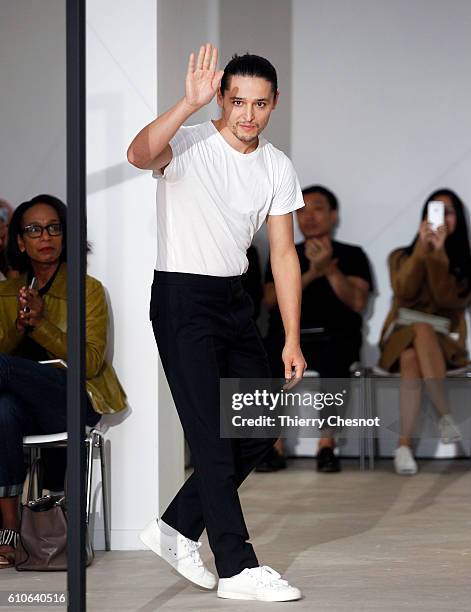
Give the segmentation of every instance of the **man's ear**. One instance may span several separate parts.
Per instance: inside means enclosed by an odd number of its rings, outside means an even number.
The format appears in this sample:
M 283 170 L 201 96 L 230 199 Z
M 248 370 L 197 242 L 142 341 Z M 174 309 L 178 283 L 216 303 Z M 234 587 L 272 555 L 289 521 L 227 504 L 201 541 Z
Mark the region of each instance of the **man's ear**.
M 275 109 L 278 103 L 280 92 L 281 91 L 277 90 L 274 96 L 273 107 L 273 109 Z
M 217 102 L 218 106 L 222 108 L 223 104 L 223 95 L 221 91 L 221 88 L 218 88 L 217 95 Z
M 332 227 L 335 227 L 338 223 L 339 219 L 338 212 L 337 210 L 331 210 L 331 215 Z

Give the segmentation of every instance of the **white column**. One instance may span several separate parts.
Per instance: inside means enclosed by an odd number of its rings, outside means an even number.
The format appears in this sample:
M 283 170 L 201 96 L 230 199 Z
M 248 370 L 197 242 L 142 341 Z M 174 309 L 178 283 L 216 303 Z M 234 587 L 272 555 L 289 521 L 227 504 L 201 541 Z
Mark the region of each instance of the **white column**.
M 143 547 L 137 537 L 144 524 L 158 512 L 158 364 L 156 348 L 148 315 L 151 285 L 155 260 L 155 184 L 148 173 L 136 171 L 126 161 L 126 148 L 137 131 L 156 116 L 157 74 L 157 13 L 155 0 L 140 0 L 138 4 L 120 0 L 101 0 L 87 4 L 87 153 L 88 175 L 88 238 L 93 249 L 89 259 L 89 273 L 103 282 L 109 294 L 111 309 L 111 351 L 113 364 L 128 395 L 129 410 L 118 418 L 105 418 L 111 426 L 107 434 L 111 449 L 111 467 L 112 549 L 138 549 Z M 100 540 L 102 524 L 100 515 L 96 521 L 96 542 Z M 101 499 L 98 495 L 96 508 L 101 516 Z

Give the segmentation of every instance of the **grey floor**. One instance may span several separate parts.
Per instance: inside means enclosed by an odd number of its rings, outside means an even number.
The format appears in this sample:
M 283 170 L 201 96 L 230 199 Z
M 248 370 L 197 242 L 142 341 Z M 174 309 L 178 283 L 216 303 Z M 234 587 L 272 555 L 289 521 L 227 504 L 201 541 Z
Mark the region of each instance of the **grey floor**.
M 381 461 L 374 472 L 359 473 L 356 461 L 345 462 L 343 473 L 330 475 L 316 474 L 313 460 L 292 460 L 289 470 L 276 474 L 253 474 L 241 490 L 241 497 L 252 539 L 261 563 L 274 567 L 304 592 L 304 599 L 298 602 L 276 604 L 219 600 L 214 593 L 198 590 L 168 570 L 166 564 L 150 552 L 122 552 L 98 553 L 95 563 L 88 571 L 88 610 L 150 612 L 156 610 L 192 611 L 215 610 L 306 610 L 320 612 L 371 612 L 407 610 L 433 612 L 471 611 L 471 464 L 467 460 L 420 462 L 420 473 L 414 477 L 401 477 L 393 474 L 390 461 Z M 62 590 L 65 586 L 63 574 L 21 574 L 13 570 L 1 570 L 0 575 L 0 590 Z M 212 566 L 211 556 L 205 545 L 205 557 Z

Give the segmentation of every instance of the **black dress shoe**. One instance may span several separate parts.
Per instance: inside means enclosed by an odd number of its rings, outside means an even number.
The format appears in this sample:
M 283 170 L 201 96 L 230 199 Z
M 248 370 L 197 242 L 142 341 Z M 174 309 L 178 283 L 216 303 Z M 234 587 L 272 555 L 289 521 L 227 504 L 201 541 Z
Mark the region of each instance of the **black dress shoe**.
M 272 448 L 259 465 L 255 469 L 256 472 L 265 472 L 263 473 L 279 471 L 286 468 L 286 460 L 284 456 L 280 454 L 273 448 Z
M 329 447 L 324 447 L 319 450 L 317 457 L 317 472 L 330 473 L 339 472 L 341 471 L 341 467 L 339 458 L 335 455 L 333 449 Z

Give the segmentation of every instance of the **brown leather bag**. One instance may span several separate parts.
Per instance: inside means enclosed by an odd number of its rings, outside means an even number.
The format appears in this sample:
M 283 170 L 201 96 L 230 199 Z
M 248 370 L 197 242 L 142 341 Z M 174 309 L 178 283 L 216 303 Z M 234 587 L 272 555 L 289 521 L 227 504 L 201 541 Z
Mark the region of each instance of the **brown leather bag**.
M 22 507 L 18 543 L 16 548 L 15 565 L 17 571 L 67 571 L 67 511 L 65 497 L 53 496 L 46 496 L 32 501 L 32 483 L 35 477 L 37 478 L 40 465 L 37 459 L 32 466 L 28 491 L 28 500 Z M 88 535 L 88 527 L 86 533 L 86 552 L 87 566 L 93 562 L 94 554 Z

